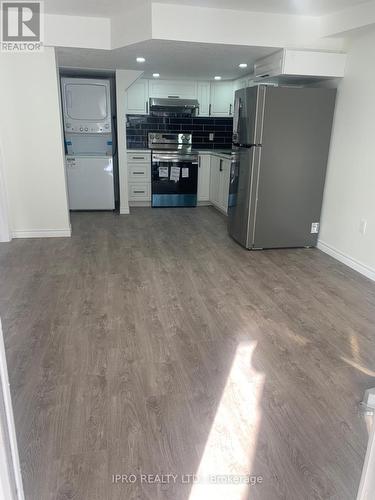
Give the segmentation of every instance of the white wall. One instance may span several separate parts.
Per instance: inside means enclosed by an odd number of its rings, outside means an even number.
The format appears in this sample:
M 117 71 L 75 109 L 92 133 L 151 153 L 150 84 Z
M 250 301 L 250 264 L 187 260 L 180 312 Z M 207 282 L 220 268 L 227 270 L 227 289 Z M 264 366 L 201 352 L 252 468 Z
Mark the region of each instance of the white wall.
M 125 92 L 137 79 L 141 77 L 143 73 L 142 71 L 128 70 L 116 70 L 116 94 L 117 116 L 117 132 L 118 154 L 119 178 L 120 202 L 120 214 L 129 214 L 128 185 L 127 158 L 126 139 L 126 111 Z
M 8 197 L 5 182 L 4 165 L 3 158 L 1 148 L 1 142 L 0 145 L 0 242 L 9 242 L 11 239 L 11 232 L 9 223 L 8 202 Z
M 8 54 L 0 52 L 0 137 L 6 187 L 7 189 L 10 225 L 13 237 L 66 236 L 70 236 L 70 226 L 66 186 L 61 121 L 59 110 L 59 90 L 54 48 L 45 48 L 43 53 Z
M 337 37 L 333 38 L 321 38 L 320 17 L 268 13 L 212 8 L 199 7 L 187 5 L 177 5 L 165 4 L 161 3 L 152 3 L 152 39 L 180 40 L 192 42 L 221 43 L 237 45 L 265 46 L 278 48 L 282 47 L 319 48 L 330 50 L 341 50 L 343 46 L 343 40 Z
M 75 16 L 46 14 L 44 19 L 45 33 L 45 44 L 49 46 L 78 47 L 96 49 L 111 49 L 111 25 L 110 18 Z
M 375 66 L 374 62 L 375 28 L 373 29 L 353 39 L 349 50 L 345 77 L 339 86 L 325 189 L 319 247 L 375 280 L 375 109 Z M 367 220 L 367 230 L 365 235 L 360 234 L 361 219 Z
M 370 1 L 323 16 L 308 16 L 259 12 L 237 11 L 230 9 L 212 9 L 190 5 L 163 4 L 163 0 L 151 4 L 151 0 L 120 0 L 108 13 L 108 17 L 88 17 L 75 15 L 45 14 L 44 18 L 45 34 L 45 44 L 49 46 L 74 47 L 101 49 L 113 49 L 153 38 L 199 42 L 240 44 L 260 46 L 310 48 L 320 48 L 330 50 L 344 50 L 344 40 L 338 37 L 350 31 L 375 23 L 375 0 Z
M 334 13 L 328 14 L 320 18 L 320 34 L 322 37 L 329 36 L 335 36 L 338 34 L 342 36 L 351 31 L 371 25 L 375 24 L 375 1 L 374 0 L 354 5 L 353 6 Z
M 150 39 L 152 31 L 151 24 L 151 4 L 150 0 L 138 0 L 130 2 L 121 2 L 118 9 L 111 17 L 111 24 L 110 28 L 111 32 L 111 48 L 113 49 Z

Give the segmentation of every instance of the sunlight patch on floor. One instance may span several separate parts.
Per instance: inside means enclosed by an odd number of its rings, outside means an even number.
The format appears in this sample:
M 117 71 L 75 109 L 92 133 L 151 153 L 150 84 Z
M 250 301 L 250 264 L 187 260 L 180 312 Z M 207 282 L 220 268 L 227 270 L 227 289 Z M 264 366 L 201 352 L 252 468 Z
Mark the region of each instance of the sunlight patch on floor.
M 253 474 L 252 465 L 257 443 L 257 439 L 261 418 L 260 400 L 262 395 L 264 383 L 264 375 L 253 368 L 251 362 L 256 346 L 256 342 L 244 342 L 238 345 L 233 362 L 204 451 L 197 473 L 197 481 L 192 488 L 189 500 L 247 500 L 250 487 L 248 483 L 249 475 Z M 234 481 L 238 481 L 237 485 Z
M 375 377 L 375 373 L 373 370 L 366 368 L 368 367 L 363 366 L 356 362 L 345 357 L 341 356 L 341 359 L 346 363 L 366 375 L 371 377 Z

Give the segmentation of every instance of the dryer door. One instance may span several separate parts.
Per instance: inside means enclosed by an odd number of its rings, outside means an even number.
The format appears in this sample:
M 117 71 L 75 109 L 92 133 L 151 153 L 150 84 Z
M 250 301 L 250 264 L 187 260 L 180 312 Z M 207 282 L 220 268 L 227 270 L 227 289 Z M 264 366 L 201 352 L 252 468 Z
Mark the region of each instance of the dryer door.
M 96 80 L 73 78 L 62 78 L 65 131 L 70 132 L 77 133 L 109 133 L 111 130 L 111 117 L 110 94 L 109 81 L 105 80 Z

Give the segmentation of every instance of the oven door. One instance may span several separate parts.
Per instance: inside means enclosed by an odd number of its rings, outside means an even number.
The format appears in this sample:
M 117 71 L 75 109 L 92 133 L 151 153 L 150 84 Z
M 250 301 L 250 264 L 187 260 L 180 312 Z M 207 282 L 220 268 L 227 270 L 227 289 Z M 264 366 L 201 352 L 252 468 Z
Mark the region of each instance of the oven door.
M 197 201 L 198 156 L 189 154 L 185 155 L 180 153 L 159 153 L 153 152 L 152 157 L 152 207 L 189 207 L 196 206 Z

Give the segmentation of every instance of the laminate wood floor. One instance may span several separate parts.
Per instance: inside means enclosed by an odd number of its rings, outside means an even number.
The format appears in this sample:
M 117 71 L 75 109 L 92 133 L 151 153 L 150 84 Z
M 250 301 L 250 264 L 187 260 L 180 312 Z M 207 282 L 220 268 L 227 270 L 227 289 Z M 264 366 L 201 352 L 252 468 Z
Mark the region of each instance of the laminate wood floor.
M 3 322 L 26 500 L 223 500 L 310 500 L 315 499 L 355 500 L 367 443 L 367 428 L 357 408 L 365 389 L 375 385 L 375 284 L 315 249 L 280 250 L 247 252 L 226 236 L 226 219 L 210 207 L 191 209 L 134 209 L 129 217 L 103 213 L 72 213 L 73 238 L 20 240 L 0 245 L 0 311 Z

